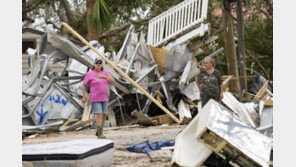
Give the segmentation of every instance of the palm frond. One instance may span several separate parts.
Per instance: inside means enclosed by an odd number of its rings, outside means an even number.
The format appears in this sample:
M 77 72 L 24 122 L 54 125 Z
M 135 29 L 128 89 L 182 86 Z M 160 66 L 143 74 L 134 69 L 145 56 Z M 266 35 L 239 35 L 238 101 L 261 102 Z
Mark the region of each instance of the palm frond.
M 105 2 L 104 0 L 96 0 L 96 1 L 92 10 L 90 14 L 90 17 L 88 22 L 88 26 L 89 26 L 96 30 L 99 35 L 101 31 L 101 30 L 105 31 L 110 28 L 114 20 L 114 17 L 109 7 Z

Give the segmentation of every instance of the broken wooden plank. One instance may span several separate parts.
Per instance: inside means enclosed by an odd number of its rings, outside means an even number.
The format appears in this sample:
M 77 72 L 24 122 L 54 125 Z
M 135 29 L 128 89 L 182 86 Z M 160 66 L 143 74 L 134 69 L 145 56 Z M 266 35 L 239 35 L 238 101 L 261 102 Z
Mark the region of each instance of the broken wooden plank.
M 65 127 L 66 126 L 73 120 L 76 115 L 77 114 L 73 114 L 61 127 Z
M 245 96 L 249 99 L 255 100 L 258 101 L 263 101 L 266 103 L 263 105 L 268 106 L 273 106 L 273 100 L 267 100 L 269 99 L 263 100 L 265 99 L 260 98 L 257 96 L 253 94 L 246 92 L 245 91 Z
M 141 126 L 137 124 L 135 125 L 130 125 L 115 127 L 109 127 L 103 129 L 105 130 L 115 130 L 124 129 L 133 128 L 137 128 Z
M 181 123 L 182 124 L 188 124 L 192 118 L 189 107 L 186 103 L 183 103 L 185 102 L 181 99 L 178 105 L 179 119 L 180 117 Z
M 71 127 L 65 128 L 60 128 L 60 131 L 69 131 L 74 130 L 78 128 L 94 121 L 96 121 L 96 117 L 92 117 L 92 118 L 86 121 L 80 121 L 76 123 L 75 124 L 70 126 Z
M 260 98 L 260 97 L 265 93 L 268 86 L 269 80 L 267 80 L 265 84 L 264 84 L 256 95 L 256 96 Z
M 156 121 L 158 125 L 167 124 L 171 124 L 175 122 L 173 119 L 166 115 L 160 115 L 162 116 L 157 116 L 150 118 Z M 175 116 L 178 116 L 176 113 Z
M 84 106 L 83 115 L 82 113 L 81 121 L 85 121 L 89 119 L 89 117 L 91 110 L 91 103 L 89 102 L 90 94 L 89 94 L 87 98 L 87 101 L 85 105 Z

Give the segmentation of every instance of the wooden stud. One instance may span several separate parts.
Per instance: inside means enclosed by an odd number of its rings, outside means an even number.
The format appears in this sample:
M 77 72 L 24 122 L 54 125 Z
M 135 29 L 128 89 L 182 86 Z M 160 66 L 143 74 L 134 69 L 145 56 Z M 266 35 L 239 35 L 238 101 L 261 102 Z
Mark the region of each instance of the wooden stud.
M 264 84 L 256 95 L 256 96 L 260 98 L 265 92 L 268 86 L 269 80 L 267 80 L 265 84 Z
M 67 126 L 76 115 L 77 114 L 73 114 L 61 127 Z

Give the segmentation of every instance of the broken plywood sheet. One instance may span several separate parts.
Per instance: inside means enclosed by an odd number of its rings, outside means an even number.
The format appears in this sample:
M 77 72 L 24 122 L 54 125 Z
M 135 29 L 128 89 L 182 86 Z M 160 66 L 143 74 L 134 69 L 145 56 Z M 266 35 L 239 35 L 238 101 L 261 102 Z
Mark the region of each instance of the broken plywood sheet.
M 235 163 L 242 166 L 258 166 L 269 167 L 269 160 L 272 144 L 272 140 L 258 132 L 258 131 L 251 127 L 240 119 L 235 115 L 220 104 L 215 101 L 211 99 L 203 108 L 199 114 L 200 118 L 199 122 L 197 126 L 197 130 L 196 139 L 201 142 L 217 154 L 223 158 L 229 158 Z M 238 158 L 231 159 L 233 155 Z
M 163 48 L 157 48 L 150 45 L 150 49 L 154 58 L 156 64 L 160 65 L 158 66 L 164 67 L 165 65 L 166 58 L 168 50 Z M 158 69 L 160 74 L 162 75 L 164 70 L 162 69 L 164 68 L 160 68 Z
M 190 111 L 189 106 L 188 104 L 184 103 L 185 102 L 181 99 L 178 105 L 178 111 L 180 120 L 182 124 L 188 124 L 192 118 Z

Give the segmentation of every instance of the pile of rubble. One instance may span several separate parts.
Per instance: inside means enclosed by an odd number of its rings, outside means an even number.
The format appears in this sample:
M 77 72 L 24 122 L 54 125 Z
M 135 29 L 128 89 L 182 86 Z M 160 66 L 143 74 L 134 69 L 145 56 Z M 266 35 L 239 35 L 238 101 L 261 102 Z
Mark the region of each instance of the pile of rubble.
M 223 76 L 223 83 L 225 90 L 222 105 L 211 100 L 205 107 L 201 108 L 200 95 L 195 79 L 202 67 L 202 61 L 197 62 L 196 55 L 204 53 L 212 57 L 216 56 L 224 50 L 221 48 L 217 49 L 216 36 L 210 36 L 208 28 L 203 29 L 201 35 L 193 36 L 181 42 L 177 39 L 162 48 L 153 47 L 145 42 L 143 32 L 139 38 L 132 24 L 128 32 L 121 48 L 118 53 L 104 52 L 105 48 L 96 41 L 91 41 L 89 45 L 80 48 L 64 37 L 48 31 L 42 38 L 42 43 L 34 50 L 28 48 L 30 73 L 23 76 L 22 96 L 23 94 L 22 111 L 23 136 L 46 133 L 56 131 L 64 131 L 77 130 L 90 127 L 95 120 L 91 113 L 91 106 L 89 102 L 85 105 L 81 103 L 82 93 L 82 83 L 85 73 L 89 71 L 95 58 L 103 55 L 107 62 L 102 66 L 114 77 L 115 81 L 109 88 L 108 119 L 104 126 L 117 126 L 138 124 L 145 125 L 169 124 L 175 122 L 179 124 L 189 124 L 177 138 L 172 160 L 173 164 L 183 166 L 196 166 L 205 162 L 209 156 L 213 153 L 230 162 L 234 167 L 236 163 L 241 166 L 265 166 L 270 164 L 270 155 L 272 147 L 273 121 L 273 97 L 269 83 L 260 74 L 256 73 L 248 87 L 251 93 L 246 92 L 242 95 L 238 95 L 228 92 L 228 82 L 233 79 L 239 79 L 232 76 Z M 51 69 L 56 62 L 64 65 L 64 70 L 59 73 Z M 187 153 L 181 153 L 185 149 Z
M 81 48 L 75 45 L 66 38 L 56 34 L 49 32 L 42 37 L 42 43 L 38 46 L 36 50 L 28 49 L 30 71 L 29 75 L 24 75 L 22 91 L 23 97 L 23 109 L 22 116 L 24 133 L 38 132 L 44 132 L 45 129 L 56 130 L 58 126 L 62 126 L 64 131 L 72 125 L 87 121 L 92 118 L 90 104 L 84 106 L 80 101 L 82 94 L 82 82 L 84 75 L 91 67 L 94 59 L 99 56 L 94 51 L 87 46 Z M 197 114 L 197 109 L 199 97 L 199 91 L 195 83 L 194 78 L 199 72 L 198 68 L 199 64 L 185 43 L 174 46 L 169 49 L 161 48 L 156 48 L 145 43 L 144 36 L 141 32 L 140 40 L 132 25 L 129 30 L 123 45 L 118 54 L 108 52 L 104 54 L 104 47 L 96 41 L 91 41 L 92 46 L 96 49 L 123 71 L 133 80 L 160 103 L 170 110 L 174 116 L 179 116 L 182 123 L 188 123 L 192 117 L 190 111 L 194 109 Z M 115 78 L 115 83 L 110 85 L 109 102 L 109 112 L 107 126 L 126 125 L 135 123 L 136 119 L 130 116 L 141 117 L 163 115 L 160 111 L 145 94 L 134 86 L 130 81 L 120 75 L 108 64 L 104 64 L 104 69 L 108 71 Z M 166 116 L 154 117 L 152 124 L 158 123 L 160 124 L 174 122 L 171 118 Z M 56 63 L 60 63 L 65 60 L 64 69 L 61 73 L 54 72 L 51 67 Z M 222 51 L 220 48 L 214 55 Z M 88 126 L 89 122 L 83 125 Z

